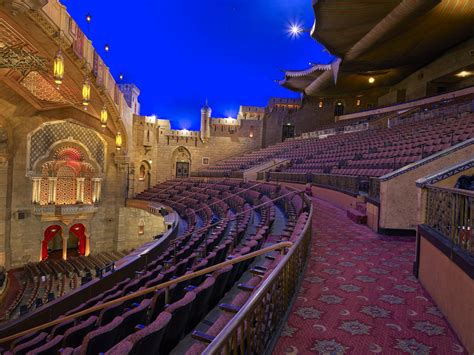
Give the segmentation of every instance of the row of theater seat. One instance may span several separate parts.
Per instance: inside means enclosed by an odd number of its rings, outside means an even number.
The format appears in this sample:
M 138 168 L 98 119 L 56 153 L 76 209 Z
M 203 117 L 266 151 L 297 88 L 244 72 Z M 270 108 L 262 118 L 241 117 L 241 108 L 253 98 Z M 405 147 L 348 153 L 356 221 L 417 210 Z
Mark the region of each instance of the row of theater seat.
M 179 214 L 187 223 L 187 230 L 160 256 L 149 263 L 145 269 L 139 271 L 136 278 L 123 280 L 110 289 L 69 311 L 67 315 L 116 299 L 133 292 L 158 285 L 162 283 L 259 249 L 272 238 L 276 241 L 294 234 L 305 208 L 300 195 L 288 194 L 291 190 L 273 185 L 220 180 L 211 183 L 200 180 L 168 181 L 145 192 L 140 197 L 176 206 Z M 111 354 L 130 353 L 149 353 L 144 349 L 154 349 L 163 353 L 169 352 L 185 334 L 190 332 L 214 306 L 218 305 L 224 294 L 235 287 L 241 277 L 247 270 L 252 261 L 248 260 L 178 284 L 171 288 L 168 293 L 162 289 L 135 299 L 117 304 L 72 320 L 68 320 L 42 332 L 28 335 L 13 342 L 10 347 L 13 354 L 44 354 L 57 352 L 60 348 L 64 353 L 93 354 L 107 351 Z M 231 313 L 247 299 L 258 284 L 255 279 L 239 286 L 241 291 L 232 303 Z M 285 230 L 278 236 L 269 235 L 276 216 L 276 208 L 280 208 L 286 213 Z M 286 198 L 273 204 L 272 198 L 286 194 Z M 266 266 L 268 273 L 276 266 L 276 262 Z M 211 225 L 211 219 L 219 219 L 211 228 L 202 228 Z M 266 203 L 252 212 L 250 208 Z M 197 226 L 199 218 L 201 226 Z
M 431 106 L 432 112 L 426 108 L 421 112 L 412 113 L 419 118 L 413 119 L 411 115 L 405 118 L 392 128 L 377 128 L 358 132 L 334 134 L 324 138 L 311 138 L 291 140 L 241 156 L 223 161 L 198 174 L 204 176 L 217 173 L 230 174 L 245 170 L 273 159 L 290 159 L 292 163 L 284 167 L 280 167 L 275 171 L 283 171 L 293 173 L 317 173 L 351 175 L 369 177 L 375 177 L 380 176 L 448 148 L 453 145 L 474 137 L 474 116 L 471 112 L 470 97 L 466 97 L 459 101 L 455 100 L 441 110 L 438 105 Z M 333 126 L 338 127 L 342 123 L 338 123 Z
M 3 318 L 8 319 L 16 318 L 58 297 L 60 297 L 81 285 L 84 279 L 89 280 L 97 276 L 97 271 L 113 263 L 128 253 L 126 251 L 114 252 L 105 252 L 87 256 L 73 257 L 66 260 L 58 260 L 50 259 L 40 262 L 26 264 L 22 270 L 15 272 L 15 277 L 19 278 L 21 282 L 21 287 L 14 299 L 7 308 Z

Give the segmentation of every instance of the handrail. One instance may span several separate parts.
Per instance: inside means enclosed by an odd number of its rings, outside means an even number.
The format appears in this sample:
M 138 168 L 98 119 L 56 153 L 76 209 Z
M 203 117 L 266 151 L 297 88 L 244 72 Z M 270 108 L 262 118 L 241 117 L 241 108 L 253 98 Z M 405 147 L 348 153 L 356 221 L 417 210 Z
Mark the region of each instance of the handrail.
M 313 207 L 311 203 L 308 220 L 303 230 L 292 248 L 288 252 L 266 279 L 264 284 L 255 291 L 250 297 L 245 304 L 225 326 L 202 353 L 206 355 L 221 353 L 221 349 L 226 349 L 225 353 L 232 353 L 232 350 L 227 347 L 226 342 L 239 331 L 239 327 L 246 323 L 249 313 L 253 313 L 255 308 L 258 306 L 260 301 L 270 292 L 270 288 L 279 280 L 276 279 L 287 271 L 284 269 L 291 260 L 293 255 L 298 252 L 307 253 L 303 244 L 307 242 L 306 249 L 309 248 L 309 237 L 305 235 L 311 232 L 311 227 L 313 211 Z M 292 277 L 287 274 L 286 278 Z M 240 338 L 241 334 L 235 337 Z M 298 248 L 301 244 L 302 249 Z M 241 338 L 240 342 L 244 342 Z
M 474 191 L 462 189 L 445 187 L 428 184 L 427 186 L 426 184 L 426 188 L 433 190 L 444 191 L 444 192 L 453 193 L 469 197 L 474 197 Z
M 149 288 L 140 291 L 136 291 L 130 294 L 108 302 L 98 305 L 92 307 L 64 317 L 59 318 L 55 320 L 0 339 L 0 344 L 10 341 L 30 333 L 42 330 L 63 322 L 80 317 L 99 310 L 136 298 L 180 283 L 221 269 L 227 266 L 239 263 L 276 250 L 283 250 L 286 248 L 291 248 L 293 244 L 292 242 L 281 242 L 279 243 L 244 255 L 215 265 L 177 278 Z

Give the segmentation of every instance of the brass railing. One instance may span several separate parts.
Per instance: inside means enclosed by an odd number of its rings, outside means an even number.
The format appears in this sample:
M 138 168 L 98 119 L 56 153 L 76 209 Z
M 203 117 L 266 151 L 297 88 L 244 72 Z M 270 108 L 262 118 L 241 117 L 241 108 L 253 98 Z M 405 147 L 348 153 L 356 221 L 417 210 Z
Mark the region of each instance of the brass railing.
M 426 217 L 425 224 L 434 229 L 447 238 L 452 244 L 452 246 L 458 246 L 472 254 L 474 250 L 473 230 L 474 210 L 474 192 L 466 190 L 438 187 L 427 184 Z
M 146 289 L 140 290 L 114 300 L 103 303 L 67 316 L 57 318 L 56 320 L 34 327 L 0 339 L 0 344 L 9 342 L 24 335 L 43 330 L 72 319 L 84 316 L 89 314 L 118 304 L 127 301 L 143 296 L 161 289 L 165 289 L 165 292 L 168 292 L 172 286 L 221 269 L 227 266 L 239 263 L 268 253 L 276 250 L 280 250 L 283 252 L 292 247 L 293 243 L 289 242 L 281 242 L 267 247 L 215 265 L 177 278 Z
M 271 352 L 272 343 L 282 327 L 291 304 L 299 288 L 299 284 L 304 272 L 311 239 L 311 219 L 313 210 L 311 205 L 308 221 L 303 231 L 292 247 L 264 282 L 241 309 L 214 339 L 202 354 L 261 354 Z M 304 202 L 310 204 L 309 200 Z

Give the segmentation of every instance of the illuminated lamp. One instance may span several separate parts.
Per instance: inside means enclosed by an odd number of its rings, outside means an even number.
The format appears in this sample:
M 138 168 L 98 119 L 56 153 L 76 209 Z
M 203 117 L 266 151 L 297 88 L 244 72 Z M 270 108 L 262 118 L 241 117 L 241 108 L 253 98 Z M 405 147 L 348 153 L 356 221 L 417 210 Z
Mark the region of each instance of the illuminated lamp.
M 100 119 L 101 125 L 104 129 L 107 125 L 108 117 L 108 112 L 106 106 L 104 105 L 100 113 Z
M 54 58 L 53 63 L 53 77 L 58 89 L 59 89 L 59 87 L 62 83 L 64 75 L 64 58 L 62 54 L 61 48 L 59 48 Z
M 121 150 L 123 142 L 122 140 L 122 136 L 120 131 L 118 131 L 115 138 L 116 150 L 119 151 Z
M 108 53 L 110 49 L 109 45 L 107 44 L 106 43 L 104 47 L 105 51 L 106 52 Z
M 87 105 L 88 107 L 90 101 L 91 87 L 88 78 L 85 78 L 82 89 L 82 103 L 85 109 L 87 109 Z
M 320 100 L 319 103 L 318 107 L 319 105 L 319 108 L 323 108 L 323 100 Z
M 456 74 L 457 78 L 458 77 L 464 78 L 469 76 L 473 74 L 472 72 L 466 71 L 464 70 Z
M 92 18 L 90 13 L 89 13 L 87 14 L 86 15 L 86 22 L 89 23 L 90 23 Z
M 372 84 L 375 82 L 375 78 L 374 77 L 370 77 L 368 80 L 369 83 Z

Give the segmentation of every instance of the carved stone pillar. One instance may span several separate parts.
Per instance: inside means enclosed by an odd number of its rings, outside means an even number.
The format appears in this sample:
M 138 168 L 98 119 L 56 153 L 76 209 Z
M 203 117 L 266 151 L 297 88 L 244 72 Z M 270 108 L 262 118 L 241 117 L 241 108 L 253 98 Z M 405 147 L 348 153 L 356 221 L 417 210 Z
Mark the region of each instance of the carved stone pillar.
M 92 201 L 93 203 L 97 203 L 100 201 L 101 193 L 101 179 L 99 178 L 93 178 L 92 180 L 91 178 L 92 184 Z
M 67 260 L 67 250 L 68 236 L 63 236 L 61 231 L 61 235 L 63 243 L 62 254 L 62 258 L 63 260 Z
M 57 177 L 48 177 L 48 204 L 55 204 L 56 202 L 56 195 L 57 181 Z
M 76 179 L 77 184 L 76 189 L 76 202 L 79 203 L 83 203 L 84 201 L 84 188 L 85 178 L 83 177 L 79 177 L 77 178 Z
M 32 178 L 33 183 L 32 190 L 32 203 L 36 204 L 39 203 L 40 203 L 41 197 L 41 177 L 36 177 Z
M 88 256 L 90 253 L 90 236 L 87 234 L 85 234 L 85 256 Z

